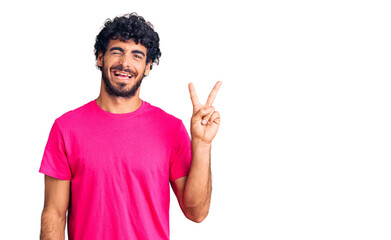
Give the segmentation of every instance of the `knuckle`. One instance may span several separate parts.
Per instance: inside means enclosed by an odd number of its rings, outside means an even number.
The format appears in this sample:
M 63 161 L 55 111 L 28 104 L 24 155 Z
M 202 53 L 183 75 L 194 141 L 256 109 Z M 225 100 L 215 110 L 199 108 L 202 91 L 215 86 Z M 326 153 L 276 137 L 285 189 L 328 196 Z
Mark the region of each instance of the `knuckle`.
M 206 111 L 211 112 L 212 112 L 216 109 L 212 106 L 208 106 L 210 107 L 206 107 Z

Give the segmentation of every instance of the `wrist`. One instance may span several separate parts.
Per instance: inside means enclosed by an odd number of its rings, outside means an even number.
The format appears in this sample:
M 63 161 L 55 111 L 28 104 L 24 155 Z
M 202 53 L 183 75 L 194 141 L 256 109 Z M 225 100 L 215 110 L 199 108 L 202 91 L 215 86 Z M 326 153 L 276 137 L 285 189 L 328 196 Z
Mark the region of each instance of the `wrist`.
M 210 142 L 205 142 L 204 140 L 196 138 L 192 138 L 191 141 L 193 147 L 206 148 L 210 148 L 211 146 L 211 142 L 209 143 Z

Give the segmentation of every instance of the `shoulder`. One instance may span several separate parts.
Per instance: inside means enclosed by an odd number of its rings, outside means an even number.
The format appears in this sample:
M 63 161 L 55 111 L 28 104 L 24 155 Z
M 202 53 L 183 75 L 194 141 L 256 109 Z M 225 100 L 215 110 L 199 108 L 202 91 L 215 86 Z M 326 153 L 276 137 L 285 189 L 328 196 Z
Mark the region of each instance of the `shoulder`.
M 77 123 L 82 119 L 83 119 L 83 115 L 88 114 L 91 108 L 92 101 L 88 102 L 83 105 L 74 109 L 68 111 L 64 113 L 55 119 L 55 123 L 61 128 L 66 128 L 72 126 L 73 126 Z
M 183 122 L 181 119 L 166 111 L 159 107 L 154 106 L 148 103 L 149 110 L 145 116 L 154 120 L 148 121 L 149 127 L 156 130 L 156 132 L 162 133 L 174 147 L 177 147 L 178 141 L 184 143 L 189 142 L 189 135 Z
M 148 110 L 147 115 L 151 117 L 153 117 L 157 119 L 163 123 L 167 125 L 171 126 L 177 129 L 178 128 L 183 124 L 182 120 L 179 118 L 170 113 L 169 113 L 161 108 L 153 105 L 147 102 L 145 102 L 147 106 Z

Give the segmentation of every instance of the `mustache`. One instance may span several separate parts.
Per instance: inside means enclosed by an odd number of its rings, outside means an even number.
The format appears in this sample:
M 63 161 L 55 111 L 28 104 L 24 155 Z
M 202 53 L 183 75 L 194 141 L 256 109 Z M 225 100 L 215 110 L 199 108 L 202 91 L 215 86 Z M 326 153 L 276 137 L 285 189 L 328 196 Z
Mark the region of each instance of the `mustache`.
M 124 69 L 125 68 L 121 65 L 117 65 L 112 67 L 111 66 L 111 70 L 116 70 L 130 73 L 131 74 L 137 75 L 135 73 L 135 72 L 128 68 Z

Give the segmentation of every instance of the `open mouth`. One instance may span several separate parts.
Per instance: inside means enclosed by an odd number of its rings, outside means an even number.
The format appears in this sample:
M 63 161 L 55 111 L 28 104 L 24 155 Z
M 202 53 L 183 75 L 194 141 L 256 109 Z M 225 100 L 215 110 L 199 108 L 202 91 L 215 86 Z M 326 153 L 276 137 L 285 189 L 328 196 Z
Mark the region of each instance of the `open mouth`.
M 117 79 L 124 80 L 128 80 L 132 78 L 133 76 L 134 78 L 134 75 L 126 72 L 117 71 L 113 71 L 113 73 Z

